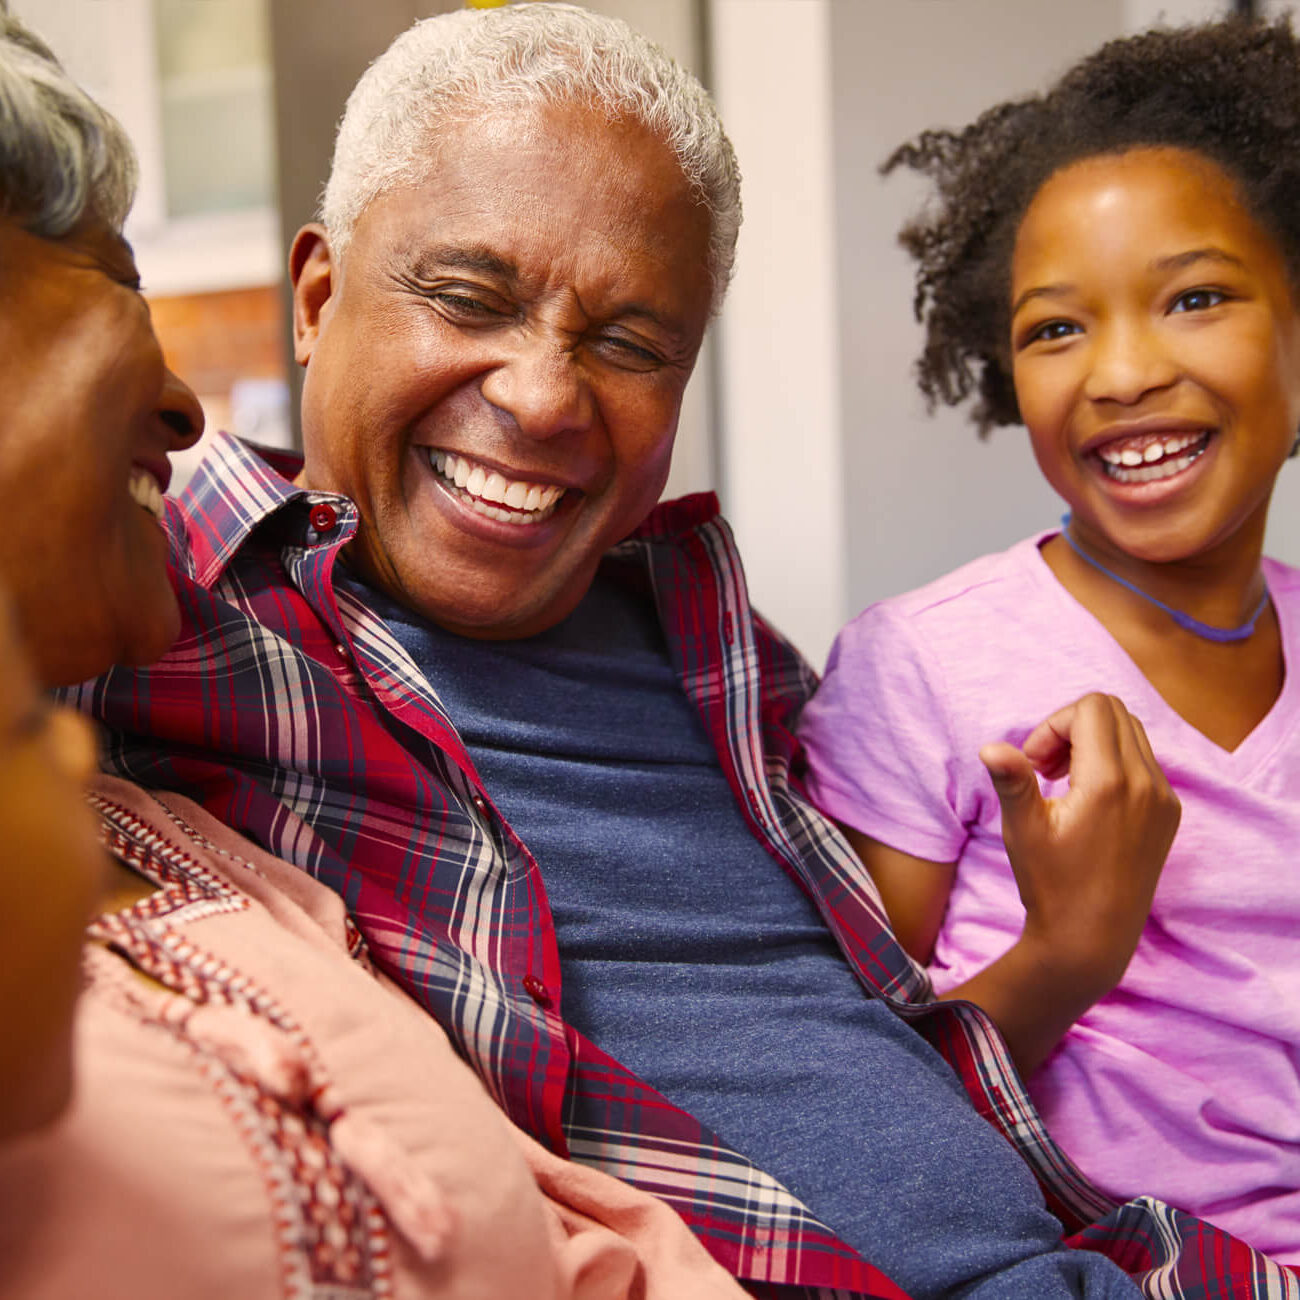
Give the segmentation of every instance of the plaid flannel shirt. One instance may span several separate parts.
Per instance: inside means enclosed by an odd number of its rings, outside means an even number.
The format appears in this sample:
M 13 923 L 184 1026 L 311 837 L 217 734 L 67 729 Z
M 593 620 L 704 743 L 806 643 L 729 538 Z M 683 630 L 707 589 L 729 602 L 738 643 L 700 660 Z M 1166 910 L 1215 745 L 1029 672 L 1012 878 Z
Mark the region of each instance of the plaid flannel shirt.
M 349 499 L 292 486 L 297 461 L 219 437 L 180 503 L 167 506 L 184 631 L 167 658 L 148 670 L 117 669 L 68 695 L 107 725 L 107 765 L 146 786 L 184 792 L 226 822 L 343 894 L 377 962 L 434 1015 L 512 1119 L 549 1146 L 654 1193 L 673 1205 L 718 1259 L 757 1296 L 900 1297 L 899 1288 L 822 1225 L 791 1193 L 563 1022 L 558 1013 L 561 966 L 545 891 L 535 861 L 493 805 L 431 684 L 372 611 L 332 582 L 333 566 L 358 525 Z M 793 724 L 816 679 L 795 651 L 750 610 L 738 554 L 711 495 L 661 505 L 620 549 L 646 565 L 681 686 L 698 709 L 751 832 L 811 897 L 868 995 L 882 997 L 951 1062 L 977 1110 L 1013 1144 L 1034 1171 L 1075 1247 L 1108 1253 L 1154 1297 L 1300 1297 L 1296 1277 L 1220 1231 L 1150 1198 L 1117 1207 L 1091 1187 L 1046 1134 L 990 1021 L 967 1003 L 933 1003 L 925 976 L 895 943 L 869 876 L 837 830 L 800 794 Z M 587 1123 L 578 1122 L 570 1102 L 580 1095 Z

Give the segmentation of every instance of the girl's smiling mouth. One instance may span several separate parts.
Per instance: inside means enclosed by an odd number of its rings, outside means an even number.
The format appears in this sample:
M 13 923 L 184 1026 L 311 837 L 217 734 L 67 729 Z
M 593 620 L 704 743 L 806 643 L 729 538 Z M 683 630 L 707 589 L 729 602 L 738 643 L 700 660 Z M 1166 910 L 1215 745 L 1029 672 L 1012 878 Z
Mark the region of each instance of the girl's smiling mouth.
M 1203 455 L 1213 436 L 1213 430 L 1204 429 L 1196 432 L 1187 431 L 1143 434 L 1112 439 L 1090 452 L 1107 478 L 1122 484 L 1141 484 L 1170 478 L 1186 470 Z

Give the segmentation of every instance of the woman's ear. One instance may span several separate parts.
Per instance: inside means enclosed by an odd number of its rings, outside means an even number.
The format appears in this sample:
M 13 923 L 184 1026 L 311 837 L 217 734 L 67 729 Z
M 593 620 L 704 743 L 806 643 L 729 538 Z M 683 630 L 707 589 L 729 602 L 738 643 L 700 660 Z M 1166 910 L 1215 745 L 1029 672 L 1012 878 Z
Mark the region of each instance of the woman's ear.
M 328 309 L 336 287 L 334 283 L 338 268 L 325 228 L 318 223 L 310 223 L 299 230 L 292 244 L 289 257 L 289 271 L 293 292 L 293 323 L 294 359 L 301 367 L 308 364 L 328 314 Z

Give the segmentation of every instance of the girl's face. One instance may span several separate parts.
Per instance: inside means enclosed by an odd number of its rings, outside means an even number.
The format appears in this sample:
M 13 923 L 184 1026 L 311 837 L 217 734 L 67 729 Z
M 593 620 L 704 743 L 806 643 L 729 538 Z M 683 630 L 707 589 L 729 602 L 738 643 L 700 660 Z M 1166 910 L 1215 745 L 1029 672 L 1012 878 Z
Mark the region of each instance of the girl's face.
M 1235 183 L 1216 164 L 1196 154 L 1169 148 L 1143 148 L 1074 163 L 1052 176 L 1036 194 L 1019 228 L 1011 268 L 1011 345 L 1016 396 L 1041 470 L 1074 513 L 1076 537 L 1102 553 L 1158 563 L 1212 556 L 1226 546 L 1261 546 L 1272 485 L 1296 438 L 1300 415 L 1300 317 L 1279 246 L 1238 200 Z

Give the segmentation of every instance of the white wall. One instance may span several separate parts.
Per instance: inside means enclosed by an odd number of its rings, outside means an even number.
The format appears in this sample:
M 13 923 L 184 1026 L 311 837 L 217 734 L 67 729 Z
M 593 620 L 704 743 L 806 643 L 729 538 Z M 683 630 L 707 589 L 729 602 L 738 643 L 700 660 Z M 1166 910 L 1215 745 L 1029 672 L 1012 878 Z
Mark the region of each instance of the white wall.
M 745 219 L 738 244 L 737 272 L 718 331 L 722 457 L 721 496 L 740 545 L 755 598 L 765 614 L 819 660 L 843 617 L 845 561 L 839 397 L 840 350 L 836 330 L 828 66 L 829 10 L 825 0 L 715 0 L 712 7 L 713 77 L 719 108 L 738 154 L 744 178 Z
M 930 125 L 961 126 L 996 101 L 1035 90 L 1082 55 L 1123 29 L 1121 0 L 1054 6 L 1049 24 L 1038 0 L 934 0 L 905 4 L 832 0 L 833 137 L 837 184 L 835 259 L 840 296 L 838 327 L 846 362 L 841 374 L 849 565 L 846 614 L 874 600 L 919 585 L 985 551 L 1000 548 L 1057 520 L 1061 508 L 1033 464 L 1022 429 L 999 430 L 981 444 L 963 413 L 943 408 L 928 416 L 911 377 L 923 336 L 912 315 L 913 264 L 896 243 L 897 231 L 925 193 L 923 182 L 908 173 L 881 179 L 876 168 L 895 146 Z

